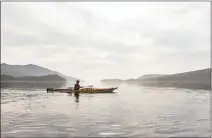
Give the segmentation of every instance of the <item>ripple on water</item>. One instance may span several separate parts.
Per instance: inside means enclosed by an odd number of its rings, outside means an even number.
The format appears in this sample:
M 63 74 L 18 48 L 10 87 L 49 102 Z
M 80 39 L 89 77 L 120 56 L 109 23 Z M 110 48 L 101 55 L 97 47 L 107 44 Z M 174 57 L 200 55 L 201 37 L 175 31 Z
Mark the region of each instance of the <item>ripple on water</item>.
M 109 132 L 100 132 L 99 135 L 106 136 L 112 136 L 124 134 L 124 133 L 119 132 L 121 133 Z
M 118 125 L 115 124 L 110 126 L 114 127 L 120 127 L 122 125 Z

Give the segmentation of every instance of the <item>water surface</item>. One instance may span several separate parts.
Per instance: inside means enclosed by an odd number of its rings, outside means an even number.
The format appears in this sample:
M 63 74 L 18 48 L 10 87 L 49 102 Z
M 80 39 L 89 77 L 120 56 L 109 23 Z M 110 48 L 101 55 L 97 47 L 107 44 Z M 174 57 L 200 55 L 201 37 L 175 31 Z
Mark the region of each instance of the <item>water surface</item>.
M 27 137 L 38 136 L 58 136 L 62 137 L 75 136 L 98 136 L 103 137 L 107 136 L 116 137 L 125 136 L 148 137 L 159 136 L 157 137 L 180 136 L 178 137 L 187 136 L 197 137 L 195 136 L 210 137 L 210 91 L 173 88 L 141 87 L 130 85 L 120 85 L 118 90 L 113 94 L 81 94 L 77 100 L 74 95 L 59 93 L 47 93 L 43 87 L 26 88 L 8 87 L 1 89 L 1 129 L 3 137 L 10 136 L 23 136 Z

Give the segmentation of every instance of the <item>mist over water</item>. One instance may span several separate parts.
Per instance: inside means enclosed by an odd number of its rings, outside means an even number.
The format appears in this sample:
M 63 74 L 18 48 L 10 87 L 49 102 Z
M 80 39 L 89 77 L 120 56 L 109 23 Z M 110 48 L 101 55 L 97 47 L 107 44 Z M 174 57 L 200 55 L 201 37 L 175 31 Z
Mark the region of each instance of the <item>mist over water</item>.
M 175 88 L 169 88 L 147 87 L 123 84 L 117 85 L 120 88 L 112 94 L 79 94 L 78 100 L 73 94 L 55 93 L 46 93 L 46 88 L 49 87 L 65 88 L 72 85 L 72 83 L 66 84 L 41 84 L 17 83 L 15 84 L 5 84 L 1 89 L 1 109 L 2 113 L 1 118 L 2 137 L 11 136 L 24 136 L 28 137 L 33 136 L 89 136 L 95 136 L 102 137 L 109 136 L 113 137 L 118 136 L 127 136 L 148 137 L 157 136 L 162 137 L 173 136 L 177 136 L 181 137 L 186 136 L 201 136 L 210 137 L 210 91 L 202 90 L 195 90 Z M 109 85 L 87 83 L 85 84 L 104 87 L 115 87 L 115 85 Z

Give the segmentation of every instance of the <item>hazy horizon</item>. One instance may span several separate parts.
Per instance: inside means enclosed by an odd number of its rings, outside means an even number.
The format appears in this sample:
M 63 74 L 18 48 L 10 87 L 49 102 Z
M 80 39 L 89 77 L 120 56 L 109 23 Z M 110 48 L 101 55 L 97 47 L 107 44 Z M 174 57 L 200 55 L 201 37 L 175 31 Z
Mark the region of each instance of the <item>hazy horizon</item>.
M 2 63 L 17 65 L 33 64 L 57 71 L 65 75 L 79 78 L 88 81 L 94 81 L 111 78 L 124 79 L 136 78 L 142 75 L 149 74 L 171 74 L 210 68 L 210 2 L 119 2 L 28 2 L 2 2 L 2 15 L 2 42 L 1 46 L 2 50 Z

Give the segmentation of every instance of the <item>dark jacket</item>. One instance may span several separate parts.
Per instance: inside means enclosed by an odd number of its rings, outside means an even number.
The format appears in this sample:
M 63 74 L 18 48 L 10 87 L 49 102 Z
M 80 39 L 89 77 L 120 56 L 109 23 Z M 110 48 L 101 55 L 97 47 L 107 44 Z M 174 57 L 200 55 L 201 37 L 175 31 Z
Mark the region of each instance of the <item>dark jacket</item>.
M 78 84 L 75 84 L 74 86 L 74 90 L 78 90 L 82 87 Z

